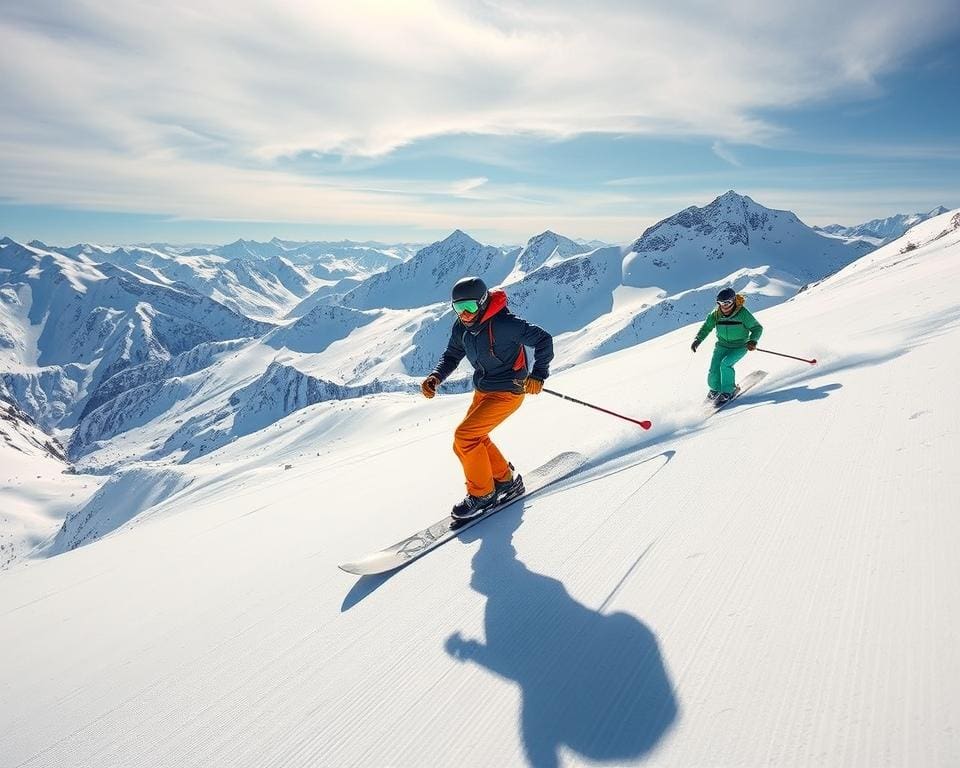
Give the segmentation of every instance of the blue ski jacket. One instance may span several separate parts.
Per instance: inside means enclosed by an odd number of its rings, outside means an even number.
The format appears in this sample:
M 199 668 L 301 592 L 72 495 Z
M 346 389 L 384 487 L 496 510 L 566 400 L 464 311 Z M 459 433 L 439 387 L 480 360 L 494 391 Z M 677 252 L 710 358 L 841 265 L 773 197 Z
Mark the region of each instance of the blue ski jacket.
M 465 356 L 475 370 L 473 380 L 474 388 L 480 391 L 505 391 L 520 394 L 524 392 L 524 381 L 528 376 L 542 380 L 549 376 L 549 365 L 554 356 L 552 336 L 547 331 L 512 314 L 507 308 L 507 300 L 504 291 L 490 291 L 490 301 L 488 307 L 480 321 L 469 327 L 457 319 L 454 323 L 448 344 L 432 374 L 442 382 L 451 374 Z M 532 371 L 529 367 L 525 350 L 527 346 L 534 348 L 534 361 Z

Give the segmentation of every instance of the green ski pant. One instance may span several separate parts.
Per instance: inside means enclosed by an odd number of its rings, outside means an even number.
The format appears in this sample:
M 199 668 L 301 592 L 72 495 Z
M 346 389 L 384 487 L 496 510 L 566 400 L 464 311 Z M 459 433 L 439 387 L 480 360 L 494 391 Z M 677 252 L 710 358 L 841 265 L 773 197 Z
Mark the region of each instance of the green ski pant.
M 714 350 L 707 379 L 709 389 L 725 393 L 733 393 L 735 389 L 735 372 L 733 367 L 748 351 L 746 347 L 729 348 L 716 344 Z

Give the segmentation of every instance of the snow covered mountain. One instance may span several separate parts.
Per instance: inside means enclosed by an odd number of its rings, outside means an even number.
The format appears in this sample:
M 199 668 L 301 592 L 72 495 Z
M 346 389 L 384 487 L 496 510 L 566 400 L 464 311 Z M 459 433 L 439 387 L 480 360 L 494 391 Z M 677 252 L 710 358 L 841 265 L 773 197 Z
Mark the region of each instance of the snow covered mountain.
M 703 318 L 719 288 L 729 284 L 747 296 L 751 309 L 764 309 L 795 295 L 805 284 L 822 278 L 869 246 L 850 246 L 807 229 L 793 215 L 765 208 L 730 192 L 703 209 L 689 209 L 655 226 L 627 250 L 611 245 L 583 253 L 583 246 L 550 231 L 537 236 L 511 257 L 500 249 L 483 246 L 460 231 L 420 252 L 411 260 L 359 283 L 341 294 L 322 288 L 301 303 L 290 315 L 291 323 L 251 341 L 207 345 L 125 369 L 102 380 L 83 406 L 69 445 L 71 458 L 87 470 L 112 471 L 136 457 L 187 462 L 239 436 L 241 423 L 262 423 L 268 414 L 276 419 L 321 399 L 360 398 L 373 391 L 415 392 L 419 379 L 433 367 L 448 338 L 452 317 L 447 298 L 450 284 L 462 275 L 480 272 L 492 286 L 505 281 L 511 309 L 552 331 L 556 338 L 555 373 L 636 344 Z M 257 420 L 237 415 L 252 385 L 258 390 Z M 623 275 L 638 281 L 644 256 L 657 253 L 648 285 L 632 285 Z M 446 392 L 468 389 L 470 373 L 465 365 L 445 385 Z M 44 382 L 43 391 L 57 390 L 59 381 Z M 173 413 L 179 413 L 182 423 L 170 426 Z M 735 258 L 740 266 L 725 273 Z M 682 285 L 672 293 L 663 286 Z M 52 399 L 69 400 L 69 393 Z
M 743 267 L 766 266 L 795 275 L 805 282 L 822 277 L 842 267 L 873 249 L 870 244 L 859 242 L 849 243 L 822 236 L 799 220 L 793 213 L 766 208 L 754 202 L 751 198 L 729 191 L 702 208 L 692 206 L 656 224 L 630 245 L 623 266 L 623 281 L 626 286 L 641 287 L 657 286 L 671 294 L 690 287 L 714 282 Z
M 509 283 L 520 279 L 525 275 L 548 263 L 554 264 L 564 259 L 596 249 L 557 234 L 548 230 L 531 238 L 517 256 L 513 272 L 502 282 Z
M 122 370 L 143 363 L 167 360 L 207 342 L 262 335 L 274 326 L 253 321 L 181 284 L 169 285 L 148 280 L 113 264 L 93 262 L 86 256 L 71 257 L 4 239 L 0 243 L 0 274 L 3 308 L 0 314 L 0 337 L 5 339 L 7 365 L 0 377 L 21 408 L 45 428 L 73 426 L 86 400 L 100 384 Z
M 578 329 L 612 310 L 614 293 L 621 284 L 623 255 L 621 247 L 607 246 L 588 253 L 554 261 L 548 260 L 521 279 L 507 288 L 511 309 L 550 329 L 552 333 L 562 333 Z
M 299 311 L 297 305 L 317 294 L 343 293 L 372 275 L 407 261 L 420 246 L 415 244 L 396 244 L 341 242 L 296 242 L 275 238 L 267 242 L 241 240 L 222 246 L 208 246 L 187 248 L 158 243 L 136 246 L 107 246 L 80 244 L 68 247 L 49 246 L 36 240 L 30 243 L 31 247 L 76 258 L 85 257 L 95 263 L 111 263 L 153 282 L 169 285 L 181 283 L 245 316 L 270 322 Z
M 847 243 L 818 234 L 791 213 L 763 207 L 748 197 L 729 192 L 702 208 L 691 207 L 656 224 L 618 255 L 617 247 L 600 248 L 589 253 L 552 259 L 507 288 L 513 306 L 526 317 L 556 332 L 565 332 L 555 366 L 559 369 L 645 341 L 703 317 L 712 305 L 716 292 L 728 285 L 747 296 L 752 309 L 762 309 L 789 298 L 811 281 L 819 280 L 872 249 L 866 242 Z
M 42 431 L 28 415 L 20 409 L 2 382 L 0 382 L 0 445 L 4 446 L 4 453 L 14 450 L 24 454 L 36 456 L 48 456 L 66 463 L 65 451 L 62 445 L 54 438 Z
M 86 244 L 65 248 L 51 247 L 35 242 L 31 246 L 73 257 L 84 256 L 94 262 L 114 264 L 149 281 L 171 286 L 186 286 L 247 317 L 269 321 L 280 318 L 315 290 L 330 283 L 294 265 L 284 257 L 278 255 L 260 258 L 226 258 L 218 254 L 193 251 L 188 255 L 173 252 L 169 249 L 124 247 L 110 248 Z
M 837 236 L 854 239 L 861 239 L 878 246 L 892 241 L 901 237 L 911 228 L 931 218 L 941 215 L 949 210 L 943 206 L 939 206 L 925 213 L 899 214 L 889 217 L 871 220 L 862 224 L 849 227 L 837 224 L 815 229 Z
M 650 432 L 556 397 L 531 397 L 494 435 L 522 473 L 573 450 L 588 458 L 582 471 L 480 523 L 410 567 L 384 577 L 355 579 L 335 566 L 431 524 L 464 490 L 450 441 L 470 396 L 390 392 L 308 405 L 271 424 L 258 399 L 271 387 L 296 400 L 310 385 L 274 363 L 276 351 L 258 342 L 219 354 L 219 363 L 204 373 L 206 396 L 269 375 L 273 383 L 245 388 L 238 398 L 253 429 L 185 463 L 136 462 L 82 501 L 47 549 L 71 554 L 17 565 L 0 575 L 0 658 L 11 658 L 0 687 L 0 753 L 10 765 L 219 766 L 512 765 L 955 765 L 960 759 L 960 590 L 955 589 L 960 475 L 950 468 L 960 449 L 960 407 L 952 386 L 960 376 L 960 322 L 955 287 L 960 279 L 960 211 L 929 221 L 759 314 L 766 348 L 818 358 L 816 367 L 753 351 L 737 371 L 767 370 L 762 386 L 706 422 L 701 411 L 707 357 L 688 348 L 700 318 L 647 342 L 590 360 L 550 378 L 552 388 L 622 413 L 654 420 Z M 363 337 L 389 317 L 395 330 L 421 317 L 414 309 L 392 310 L 351 333 Z M 451 713 L 470 712 L 451 730 Z
M 499 248 L 484 246 L 461 231 L 457 230 L 443 240 L 423 248 L 410 260 L 372 277 L 344 295 L 339 301 L 345 306 L 357 309 L 391 308 L 404 309 L 419 307 L 449 300 L 450 287 L 458 278 L 467 275 L 480 275 L 491 285 L 501 284 L 515 265 Z

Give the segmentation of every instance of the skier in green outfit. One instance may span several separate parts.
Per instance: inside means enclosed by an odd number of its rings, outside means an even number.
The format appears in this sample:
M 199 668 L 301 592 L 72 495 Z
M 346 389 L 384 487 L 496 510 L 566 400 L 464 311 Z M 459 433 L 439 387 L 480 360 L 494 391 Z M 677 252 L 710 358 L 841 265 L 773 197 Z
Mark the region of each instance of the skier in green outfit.
M 717 338 L 707 379 L 709 390 L 707 399 L 719 407 L 736 396 L 735 372 L 733 367 L 747 352 L 755 350 L 763 329 L 761 325 L 744 306 L 745 298 L 729 287 L 719 291 L 716 299 L 717 307 L 710 312 L 698 332 L 691 346 L 694 353 L 712 329 L 716 328 Z

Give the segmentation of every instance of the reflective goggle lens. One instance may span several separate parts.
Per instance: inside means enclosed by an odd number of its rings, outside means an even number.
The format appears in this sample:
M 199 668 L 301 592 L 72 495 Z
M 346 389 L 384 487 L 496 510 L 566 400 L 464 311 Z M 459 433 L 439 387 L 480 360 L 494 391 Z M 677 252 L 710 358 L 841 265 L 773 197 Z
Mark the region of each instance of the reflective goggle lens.
M 453 302 L 453 306 L 457 313 L 476 313 L 479 309 L 479 303 L 475 300 L 464 300 L 462 301 L 457 301 Z
M 717 303 L 722 307 L 728 307 L 733 305 L 734 304 L 734 300 L 728 300 L 724 301 L 721 301 Z

